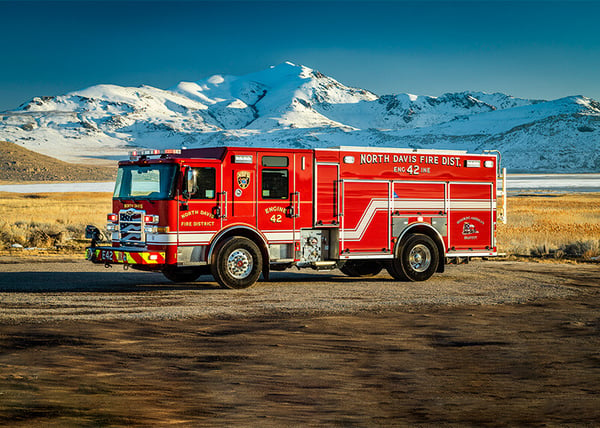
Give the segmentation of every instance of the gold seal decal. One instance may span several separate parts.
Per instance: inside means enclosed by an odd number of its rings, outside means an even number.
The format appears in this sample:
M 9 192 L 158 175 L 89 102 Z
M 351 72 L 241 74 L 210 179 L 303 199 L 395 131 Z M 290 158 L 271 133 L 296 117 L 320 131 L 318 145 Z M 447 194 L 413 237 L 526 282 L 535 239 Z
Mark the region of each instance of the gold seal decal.
M 250 179 L 251 175 L 250 171 L 238 171 L 237 174 L 237 182 L 240 189 L 247 189 L 250 184 Z

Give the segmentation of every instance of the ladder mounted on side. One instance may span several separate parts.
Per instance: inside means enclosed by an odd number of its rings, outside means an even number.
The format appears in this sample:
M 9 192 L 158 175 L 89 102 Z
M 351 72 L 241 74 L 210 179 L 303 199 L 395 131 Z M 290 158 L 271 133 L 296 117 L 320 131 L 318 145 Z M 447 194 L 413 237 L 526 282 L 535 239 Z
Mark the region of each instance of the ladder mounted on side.
M 496 212 L 498 212 L 497 216 L 498 220 L 505 224 L 507 223 L 507 198 L 506 177 L 507 173 L 506 172 L 506 168 L 502 168 L 502 173 L 498 177 L 502 182 L 502 189 L 499 191 L 497 191 L 497 196 L 502 198 L 502 205 L 501 209 Z
M 501 190 L 497 190 L 497 197 L 502 197 L 502 207 L 499 209 L 497 209 L 497 221 L 501 221 L 503 224 L 507 224 L 507 190 L 506 181 L 507 175 L 506 168 L 500 169 L 502 157 L 500 151 L 496 150 L 484 150 L 483 153 L 497 153 L 498 157 L 497 166 L 497 180 L 501 180 L 502 184 Z

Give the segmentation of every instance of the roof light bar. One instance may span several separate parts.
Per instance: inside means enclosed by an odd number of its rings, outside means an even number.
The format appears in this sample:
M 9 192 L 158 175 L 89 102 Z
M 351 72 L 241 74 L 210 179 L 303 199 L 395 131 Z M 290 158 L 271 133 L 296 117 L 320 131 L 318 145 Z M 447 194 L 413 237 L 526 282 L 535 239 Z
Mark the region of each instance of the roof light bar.
M 157 156 L 173 154 L 181 154 L 181 149 L 165 149 L 161 150 L 157 149 L 150 149 L 148 150 L 136 150 L 129 153 L 130 160 L 137 160 L 143 156 L 147 157 L 148 156 Z

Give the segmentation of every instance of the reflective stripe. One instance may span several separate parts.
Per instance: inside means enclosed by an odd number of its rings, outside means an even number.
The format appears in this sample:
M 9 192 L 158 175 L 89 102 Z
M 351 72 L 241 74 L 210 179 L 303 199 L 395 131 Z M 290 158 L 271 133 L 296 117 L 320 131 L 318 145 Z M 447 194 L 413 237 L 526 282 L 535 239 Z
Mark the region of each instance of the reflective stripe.
M 179 244 L 206 244 L 210 243 L 212 239 L 216 232 L 179 232 Z
M 496 208 L 496 201 L 488 199 L 480 200 L 482 199 L 477 200 L 473 199 L 473 200 L 450 199 L 450 206 L 451 210 L 459 210 L 463 211 L 467 210 L 480 211 L 484 211 Z
M 393 204 L 394 210 L 430 210 L 441 211 L 445 210 L 445 199 L 413 199 L 393 198 Z
M 165 264 L 165 252 L 137 252 L 123 251 L 108 249 L 101 249 L 96 248 L 94 252 L 94 260 L 97 261 L 109 263 L 138 264 Z
M 292 231 L 264 231 L 263 233 L 269 242 L 289 242 L 293 241 L 294 237 L 294 232 Z
M 443 199 L 412 199 L 394 198 L 394 210 L 437 210 L 441 211 L 445 209 Z M 482 210 L 480 211 L 488 210 L 496 207 L 496 201 L 488 199 L 450 199 L 449 202 L 450 208 L 454 210 Z

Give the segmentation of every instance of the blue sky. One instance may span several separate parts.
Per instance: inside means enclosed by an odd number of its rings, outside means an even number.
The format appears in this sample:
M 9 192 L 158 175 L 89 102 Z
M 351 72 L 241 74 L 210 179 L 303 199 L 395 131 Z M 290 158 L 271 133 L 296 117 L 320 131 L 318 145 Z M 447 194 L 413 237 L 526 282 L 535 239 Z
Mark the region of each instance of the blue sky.
M 135 86 L 146 84 L 162 88 L 174 87 L 179 81 L 195 81 L 213 74 L 244 74 L 260 70 L 287 60 L 314 68 L 348 85 L 364 88 L 381 95 L 405 92 L 422 95 L 439 95 L 445 92 L 471 90 L 508 93 L 518 97 L 551 99 L 580 94 L 600 100 L 600 2 L 550 1 L 512 2 L 504 1 L 392 1 L 374 2 L 352 1 L 249 1 L 132 1 L 128 2 L 94 1 L 0 1 L 0 62 L 0 111 L 12 109 L 34 96 L 59 94 L 101 83 Z

